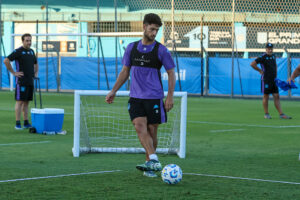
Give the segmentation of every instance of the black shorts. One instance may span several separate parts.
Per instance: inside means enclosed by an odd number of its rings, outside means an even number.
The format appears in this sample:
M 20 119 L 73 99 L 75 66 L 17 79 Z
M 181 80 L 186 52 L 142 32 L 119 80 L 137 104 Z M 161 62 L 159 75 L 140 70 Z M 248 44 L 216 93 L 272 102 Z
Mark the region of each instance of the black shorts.
M 278 88 L 275 82 L 276 81 L 262 81 L 262 93 L 267 94 L 279 93 L 278 92 Z
M 24 85 L 16 84 L 15 93 L 15 100 L 18 101 L 31 101 L 33 98 L 33 85 Z
M 167 114 L 164 107 L 163 99 L 143 99 L 133 98 L 131 97 L 128 102 L 128 109 L 130 116 L 131 120 L 133 120 L 138 117 L 146 117 L 147 119 L 147 124 L 157 124 L 166 123 L 167 121 Z

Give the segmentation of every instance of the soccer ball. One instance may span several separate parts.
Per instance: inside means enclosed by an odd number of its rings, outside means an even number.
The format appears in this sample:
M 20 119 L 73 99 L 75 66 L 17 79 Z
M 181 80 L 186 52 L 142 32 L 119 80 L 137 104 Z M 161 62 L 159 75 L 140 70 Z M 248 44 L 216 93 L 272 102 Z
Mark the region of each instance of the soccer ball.
M 175 184 L 179 183 L 182 179 L 182 171 L 180 167 L 178 165 L 174 164 L 169 164 L 165 166 L 161 172 L 161 176 L 163 181 L 168 184 Z

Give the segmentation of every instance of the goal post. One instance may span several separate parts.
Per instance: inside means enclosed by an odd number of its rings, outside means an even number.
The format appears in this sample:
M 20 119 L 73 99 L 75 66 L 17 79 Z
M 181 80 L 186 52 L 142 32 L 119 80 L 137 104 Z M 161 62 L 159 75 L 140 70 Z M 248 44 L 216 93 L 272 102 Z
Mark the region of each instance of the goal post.
M 143 153 L 145 152 L 139 141 L 135 130 L 130 120 L 127 107 L 129 96 L 129 91 L 118 91 L 113 104 L 107 104 L 105 101 L 105 97 L 110 91 L 88 90 L 74 90 L 74 142 L 72 151 L 74 157 L 79 157 L 81 153 L 97 152 L 108 153 Z M 176 154 L 181 158 L 185 158 L 186 150 L 186 128 L 187 106 L 187 92 L 174 92 L 174 107 L 168 114 L 168 122 L 160 125 L 157 132 L 158 142 L 156 153 L 172 154 Z M 164 95 L 168 95 L 166 91 Z

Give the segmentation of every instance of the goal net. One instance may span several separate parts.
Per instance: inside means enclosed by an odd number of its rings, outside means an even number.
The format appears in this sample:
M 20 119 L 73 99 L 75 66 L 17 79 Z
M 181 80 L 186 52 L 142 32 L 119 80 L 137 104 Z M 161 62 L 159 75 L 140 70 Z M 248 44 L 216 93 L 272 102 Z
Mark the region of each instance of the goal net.
M 74 137 L 73 156 L 78 158 L 81 153 L 98 152 L 131 153 L 143 153 L 145 152 L 138 139 L 137 134 L 130 120 L 127 108 L 129 96 L 129 91 L 118 91 L 113 104 L 107 104 L 105 101 L 105 97 L 109 91 L 76 90 L 74 94 L 75 98 L 74 103 Z M 158 140 L 157 153 L 176 154 L 181 158 L 185 158 L 186 123 L 187 101 L 187 92 L 174 92 L 174 107 L 168 114 L 168 122 L 159 126 L 158 131 Z

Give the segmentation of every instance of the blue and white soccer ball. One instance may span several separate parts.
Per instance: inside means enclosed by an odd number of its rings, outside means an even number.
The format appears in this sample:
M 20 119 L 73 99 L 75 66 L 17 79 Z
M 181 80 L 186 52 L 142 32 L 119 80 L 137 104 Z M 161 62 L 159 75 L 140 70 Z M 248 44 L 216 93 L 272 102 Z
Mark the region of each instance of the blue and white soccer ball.
M 161 176 L 163 181 L 168 184 L 175 184 L 179 183 L 182 179 L 182 171 L 180 167 L 178 165 L 174 164 L 169 164 L 165 166 L 161 172 Z

